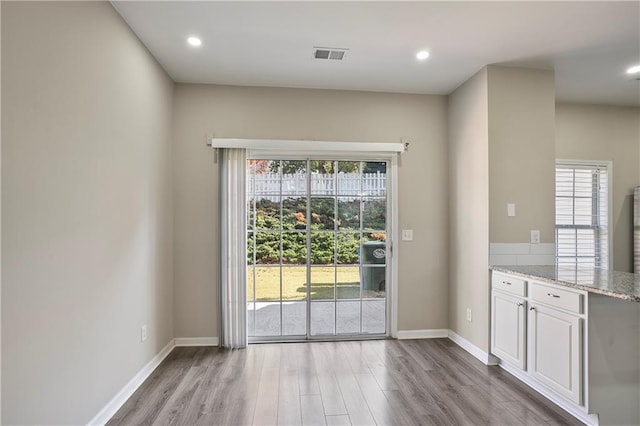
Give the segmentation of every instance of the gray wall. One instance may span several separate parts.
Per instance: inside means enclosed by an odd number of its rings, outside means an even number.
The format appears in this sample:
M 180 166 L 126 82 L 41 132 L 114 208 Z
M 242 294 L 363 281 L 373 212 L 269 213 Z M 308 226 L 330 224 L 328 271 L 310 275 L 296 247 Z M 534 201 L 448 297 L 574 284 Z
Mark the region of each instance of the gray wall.
M 452 93 L 449 97 L 448 119 L 449 125 L 449 238 L 450 242 L 449 261 L 449 328 L 478 346 L 486 350 L 488 346 L 488 311 L 486 302 L 488 285 L 489 235 L 489 162 L 487 69 L 484 68 Z M 469 323 L 466 319 L 466 308 L 471 308 L 476 320 Z
M 442 96 L 409 95 L 340 91 L 177 84 L 174 107 L 175 235 L 175 304 L 176 337 L 204 337 L 217 336 L 218 299 L 218 245 L 217 166 L 213 160 L 213 151 L 205 146 L 206 134 L 225 137 L 390 142 L 399 142 L 401 137 L 411 141 L 410 152 L 402 156 L 399 171 L 399 226 L 414 229 L 414 242 L 397 242 L 399 260 L 399 297 L 398 320 L 400 330 L 447 328 L 448 259 L 447 248 L 447 195 L 446 98 Z
M 490 289 L 488 275 L 490 243 L 529 243 L 529 230 L 536 229 L 541 230 L 541 242 L 554 242 L 554 90 L 553 71 L 487 66 L 452 93 L 449 100 L 449 164 L 450 186 L 449 200 L 450 218 L 450 298 L 449 326 L 452 330 L 484 351 L 489 352 Z M 516 217 L 507 217 L 507 203 L 516 203 Z M 467 321 L 467 308 L 472 310 L 472 321 Z
M 108 2 L 33 3 L 2 2 L 2 209 L 2 424 L 86 424 L 173 336 L 171 143 L 170 131 L 173 84 Z M 148 324 L 149 338 L 144 344 L 140 342 L 140 325 Z
M 554 126 L 555 102 L 554 71 L 494 66 L 488 66 L 489 124 L 489 157 L 490 243 L 530 243 L 530 230 L 540 230 L 540 243 L 555 243 L 555 131 Z M 516 203 L 516 216 L 507 217 L 507 203 Z
M 613 161 L 612 185 L 612 212 L 611 223 L 613 235 L 613 269 L 622 271 L 633 272 L 633 187 L 640 185 L 640 108 L 561 103 L 556 105 L 556 145 L 555 150 L 557 159 Z

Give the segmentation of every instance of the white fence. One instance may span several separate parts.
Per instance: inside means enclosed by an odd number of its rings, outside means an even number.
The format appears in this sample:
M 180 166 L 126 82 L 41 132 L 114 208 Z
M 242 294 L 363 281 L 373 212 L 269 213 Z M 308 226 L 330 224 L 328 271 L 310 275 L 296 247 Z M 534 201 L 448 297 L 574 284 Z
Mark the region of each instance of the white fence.
M 347 173 L 329 174 L 311 173 L 311 195 L 328 195 L 383 197 L 386 195 L 386 173 L 375 172 L 377 173 Z M 247 192 L 261 198 L 276 199 L 279 194 L 286 196 L 307 196 L 307 177 L 305 173 L 280 174 L 276 173 L 249 174 L 247 181 Z

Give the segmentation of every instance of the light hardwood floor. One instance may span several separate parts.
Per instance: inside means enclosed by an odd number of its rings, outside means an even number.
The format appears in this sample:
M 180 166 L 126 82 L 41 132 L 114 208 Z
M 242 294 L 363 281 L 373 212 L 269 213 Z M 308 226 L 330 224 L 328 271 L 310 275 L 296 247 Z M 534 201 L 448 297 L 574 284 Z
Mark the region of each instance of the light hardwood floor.
M 168 425 L 298 425 L 431 425 L 519 425 L 582 424 L 498 367 L 487 367 L 446 338 L 422 340 L 393 340 L 270 344 L 254 345 L 242 350 L 228 350 L 211 347 L 176 348 L 135 393 L 110 421 L 108 425 L 138 425 L 145 424 Z

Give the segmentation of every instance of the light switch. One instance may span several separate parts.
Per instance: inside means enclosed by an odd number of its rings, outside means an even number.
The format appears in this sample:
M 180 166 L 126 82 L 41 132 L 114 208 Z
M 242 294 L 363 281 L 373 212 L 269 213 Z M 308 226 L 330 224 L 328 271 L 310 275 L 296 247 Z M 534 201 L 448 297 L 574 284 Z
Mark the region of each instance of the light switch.
M 531 244 L 539 244 L 540 242 L 540 231 L 538 230 L 531 230 Z
M 413 239 L 413 230 L 404 230 L 403 228 L 402 233 L 402 240 L 405 241 L 412 241 Z
M 509 217 L 514 217 L 515 215 L 515 204 L 510 203 L 508 204 L 507 205 L 507 212 Z

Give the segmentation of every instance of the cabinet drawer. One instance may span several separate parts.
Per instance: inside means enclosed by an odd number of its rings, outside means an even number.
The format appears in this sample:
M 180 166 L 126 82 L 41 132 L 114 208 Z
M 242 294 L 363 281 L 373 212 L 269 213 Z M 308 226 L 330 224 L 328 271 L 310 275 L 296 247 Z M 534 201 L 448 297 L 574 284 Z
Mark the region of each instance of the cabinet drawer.
M 574 313 L 581 314 L 583 313 L 583 298 L 581 294 L 575 293 L 557 288 L 537 283 L 530 283 L 530 296 L 533 301 L 560 308 Z
M 523 297 L 526 295 L 526 282 L 522 279 L 500 273 L 494 272 L 492 274 L 492 288 L 498 290 L 499 290 Z

